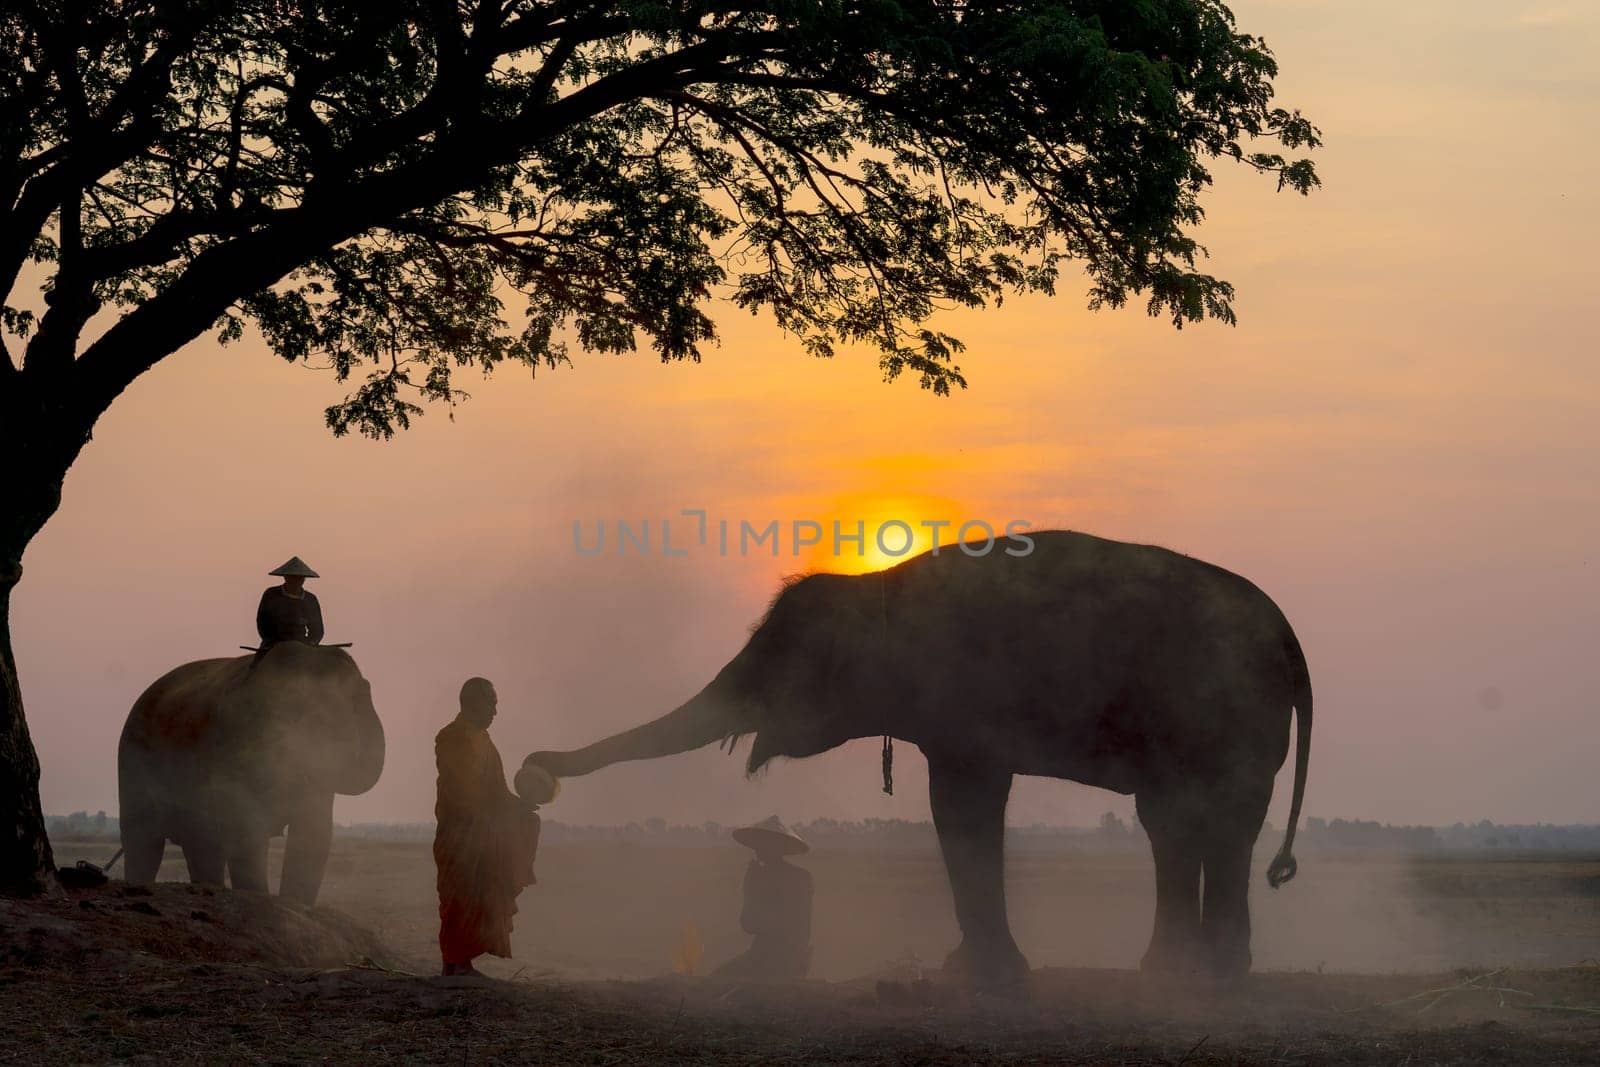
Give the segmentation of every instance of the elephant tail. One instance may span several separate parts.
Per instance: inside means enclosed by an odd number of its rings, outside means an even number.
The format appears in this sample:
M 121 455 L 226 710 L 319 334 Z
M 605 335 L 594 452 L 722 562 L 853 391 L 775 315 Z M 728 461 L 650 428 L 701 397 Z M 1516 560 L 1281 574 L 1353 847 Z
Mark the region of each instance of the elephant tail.
M 1295 772 L 1291 805 L 1284 842 L 1267 869 L 1267 878 L 1271 888 L 1277 888 L 1294 877 L 1297 871 L 1297 863 L 1292 854 L 1292 847 L 1300 817 L 1309 760 L 1312 723 L 1312 693 L 1308 669 L 1302 649 L 1292 630 L 1288 630 L 1285 639 L 1285 651 L 1292 677 L 1296 726 Z

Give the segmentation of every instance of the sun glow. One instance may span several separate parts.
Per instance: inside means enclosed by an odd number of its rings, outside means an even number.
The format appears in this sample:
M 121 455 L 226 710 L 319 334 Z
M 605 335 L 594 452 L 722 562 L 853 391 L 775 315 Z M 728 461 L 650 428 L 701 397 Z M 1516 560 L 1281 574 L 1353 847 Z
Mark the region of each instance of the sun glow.
M 861 494 L 838 501 L 820 521 L 819 542 L 808 547 L 806 558 L 809 569 L 836 573 L 861 574 L 887 569 L 930 550 L 935 544 L 954 545 L 960 525 L 968 519 L 953 501 L 929 496 Z

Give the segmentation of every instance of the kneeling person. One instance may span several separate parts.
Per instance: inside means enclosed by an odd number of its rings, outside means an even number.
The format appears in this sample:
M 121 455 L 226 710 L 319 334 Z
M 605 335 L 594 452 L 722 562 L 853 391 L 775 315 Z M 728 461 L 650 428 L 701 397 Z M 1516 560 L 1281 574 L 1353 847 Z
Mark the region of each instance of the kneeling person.
M 805 978 L 810 966 L 813 882 L 810 872 L 787 862 L 785 857 L 806 852 L 810 846 L 773 816 L 757 824 L 733 830 L 733 838 L 756 853 L 745 872 L 741 927 L 754 938 L 747 951 L 716 969 L 715 976 L 777 980 Z

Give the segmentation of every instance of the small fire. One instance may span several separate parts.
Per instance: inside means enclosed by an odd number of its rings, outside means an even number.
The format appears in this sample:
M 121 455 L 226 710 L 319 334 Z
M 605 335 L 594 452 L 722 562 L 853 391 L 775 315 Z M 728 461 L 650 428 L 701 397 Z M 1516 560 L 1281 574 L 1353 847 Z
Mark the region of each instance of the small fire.
M 679 943 L 673 964 L 674 972 L 681 975 L 695 976 L 705 952 L 698 933 L 697 927 L 693 920 L 685 920 L 682 927 Z

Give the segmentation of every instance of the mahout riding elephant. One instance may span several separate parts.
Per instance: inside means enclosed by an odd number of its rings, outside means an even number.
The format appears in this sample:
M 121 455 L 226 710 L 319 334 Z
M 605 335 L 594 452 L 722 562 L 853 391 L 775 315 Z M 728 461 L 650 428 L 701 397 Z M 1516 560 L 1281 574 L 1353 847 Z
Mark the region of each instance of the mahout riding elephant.
M 149 882 L 156 876 L 167 839 L 182 846 L 192 882 L 222 884 L 225 869 L 234 888 L 268 892 L 267 854 L 269 837 L 288 833 L 279 887 L 281 897 L 310 906 L 318 896 L 331 844 L 333 796 L 362 794 L 376 783 L 384 765 L 385 739 L 367 681 L 344 649 L 283 641 L 260 655 L 192 661 L 169 672 L 143 692 L 130 712 L 119 745 L 120 820 L 128 881 Z
M 1278 607 L 1249 581 L 1218 567 L 1159 547 L 1121 543 L 1071 531 L 1031 532 L 1032 551 L 949 547 L 867 575 L 812 574 L 785 586 L 741 652 L 696 696 L 663 717 L 574 751 L 532 753 L 525 762 L 563 778 L 584 775 L 616 762 L 661 757 L 753 734 L 747 769 L 752 775 L 775 757 L 804 758 L 857 738 L 884 735 L 917 745 L 927 758 L 931 806 L 963 939 L 945 966 L 984 984 L 1014 983 L 1029 970 L 1009 931 L 1003 879 L 1004 815 L 1014 774 L 1059 777 L 1133 795 L 1153 850 L 1157 893 L 1154 930 L 1141 964 L 1147 970 L 1242 974 L 1251 966 L 1247 890 L 1253 850 L 1288 743 L 1292 710 L 1298 710 L 1294 788 L 1287 835 L 1266 876 L 1275 888 L 1296 872 L 1292 849 L 1309 759 L 1312 701 L 1308 671 L 1298 640 Z

